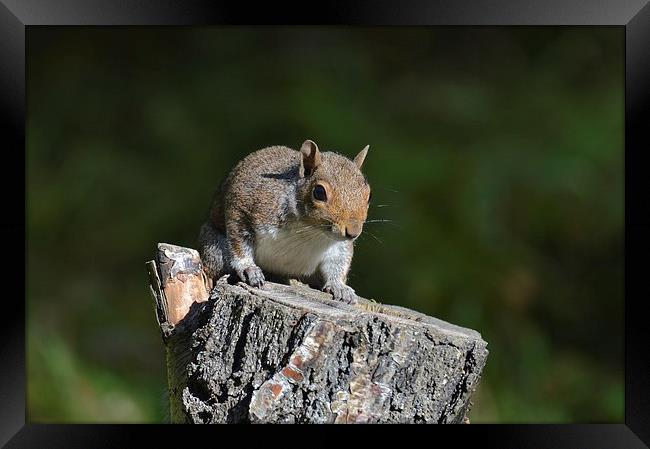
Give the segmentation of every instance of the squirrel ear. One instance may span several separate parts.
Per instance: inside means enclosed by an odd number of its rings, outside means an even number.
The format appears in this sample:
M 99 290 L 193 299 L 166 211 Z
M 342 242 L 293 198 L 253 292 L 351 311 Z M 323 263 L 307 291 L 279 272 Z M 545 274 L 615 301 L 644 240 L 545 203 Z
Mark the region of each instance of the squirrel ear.
M 355 156 L 354 162 L 359 169 L 361 169 L 369 148 L 369 145 L 366 145 L 363 150 L 362 149 L 356 157 Z
M 321 155 L 319 150 L 317 146 L 314 142 L 310 140 L 306 140 L 302 145 L 300 150 L 301 154 L 300 166 L 299 171 L 300 177 L 308 176 L 320 165 L 321 161 Z

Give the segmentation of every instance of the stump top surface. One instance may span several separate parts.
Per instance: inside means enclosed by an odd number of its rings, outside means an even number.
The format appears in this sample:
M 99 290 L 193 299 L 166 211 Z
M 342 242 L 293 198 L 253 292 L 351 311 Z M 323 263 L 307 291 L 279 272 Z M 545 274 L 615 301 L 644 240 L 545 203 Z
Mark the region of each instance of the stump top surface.
M 372 315 L 406 326 L 412 326 L 426 328 L 432 332 L 445 334 L 464 339 L 483 341 L 480 333 L 472 329 L 461 327 L 410 309 L 398 306 L 380 303 L 358 296 L 358 304 L 352 305 L 332 299 L 331 295 L 297 282 L 290 285 L 279 284 L 267 281 L 262 288 L 252 287 L 242 282 L 232 285 L 227 285 L 227 275 L 218 282 L 211 294 L 213 299 L 219 295 L 219 288 L 243 289 L 257 296 L 263 297 L 288 307 L 314 313 L 320 316 L 329 316 L 335 319 L 353 320 L 358 317 Z

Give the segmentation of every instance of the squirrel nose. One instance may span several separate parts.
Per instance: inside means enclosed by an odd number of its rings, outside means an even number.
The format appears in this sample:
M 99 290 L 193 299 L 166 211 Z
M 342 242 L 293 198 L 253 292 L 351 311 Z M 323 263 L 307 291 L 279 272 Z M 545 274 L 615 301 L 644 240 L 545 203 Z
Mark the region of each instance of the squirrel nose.
M 346 237 L 352 239 L 353 239 L 359 236 L 361 232 L 361 227 L 359 226 L 346 226 L 345 233 Z

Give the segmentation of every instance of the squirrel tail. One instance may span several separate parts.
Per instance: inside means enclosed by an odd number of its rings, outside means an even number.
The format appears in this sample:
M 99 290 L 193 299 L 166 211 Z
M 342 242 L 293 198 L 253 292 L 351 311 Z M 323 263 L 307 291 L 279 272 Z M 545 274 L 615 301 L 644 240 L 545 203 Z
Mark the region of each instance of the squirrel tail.
M 226 265 L 229 258 L 227 257 L 228 247 L 228 243 L 225 236 L 219 232 L 212 222 L 208 220 L 200 228 L 198 239 L 198 246 L 200 255 L 206 275 L 211 279 L 215 280 L 230 271 Z

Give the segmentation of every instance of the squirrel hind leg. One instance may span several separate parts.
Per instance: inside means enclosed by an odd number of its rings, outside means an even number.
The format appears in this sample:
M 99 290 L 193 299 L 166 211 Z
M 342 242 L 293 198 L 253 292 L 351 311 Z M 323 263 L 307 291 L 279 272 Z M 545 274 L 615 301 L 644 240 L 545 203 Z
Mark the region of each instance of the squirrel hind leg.
M 228 243 L 225 236 L 218 231 L 211 222 L 208 221 L 201 226 L 198 239 L 198 244 L 199 252 L 203 265 L 204 270 L 207 276 L 214 281 L 226 274 L 230 274 L 232 270 L 227 262 L 229 260 L 228 255 Z

